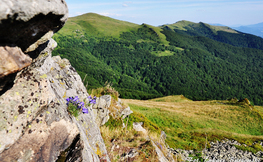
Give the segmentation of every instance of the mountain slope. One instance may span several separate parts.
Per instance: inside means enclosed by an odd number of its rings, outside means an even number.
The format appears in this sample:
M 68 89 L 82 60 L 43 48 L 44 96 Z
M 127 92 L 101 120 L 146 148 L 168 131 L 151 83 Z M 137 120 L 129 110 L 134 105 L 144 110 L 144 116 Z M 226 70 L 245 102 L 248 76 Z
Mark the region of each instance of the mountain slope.
M 263 39 L 259 37 L 250 34 L 246 34 L 232 29 L 228 27 L 222 26 L 213 26 L 205 23 L 199 22 L 201 23 L 194 23 L 186 21 L 180 21 L 176 23 L 169 25 L 163 25 L 162 28 L 163 28 L 174 31 L 177 33 L 180 33 L 185 35 L 194 36 L 203 36 L 220 42 L 229 44 L 238 47 L 243 47 L 254 48 L 263 50 Z
M 182 94 L 191 99 L 196 100 L 225 99 L 235 97 L 240 99 L 247 98 L 253 103 L 263 105 L 263 75 L 263 51 L 257 48 L 263 39 L 250 35 L 235 33 L 230 29 L 223 27 L 216 27 L 202 23 L 198 24 L 184 21 L 179 27 L 171 26 L 154 27 L 146 24 L 138 25 L 128 30 L 126 25 L 120 25 L 119 35 L 110 37 L 111 27 L 103 34 L 96 34 L 93 28 L 81 26 L 82 22 L 77 22 L 78 17 L 74 17 L 74 21 L 80 25 L 72 30 L 67 30 L 67 33 L 61 32 L 53 36 L 60 45 L 53 53 L 69 59 L 84 79 L 85 75 L 87 74 L 89 88 L 95 88 L 99 86 L 103 86 L 106 81 L 111 82 L 116 89 L 119 90 L 122 98 L 128 98 L 147 99 L 161 95 Z M 96 20 L 97 26 L 96 31 L 102 30 L 100 23 L 104 21 L 105 17 L 97 15 Z M 85 23 L 92 24 L 89 16 L 93 17 L 93 14 L 86 14 Z M 113 24 L 118 20 L 107 18 L 108 24 Z M 260 42 L 256 44 L 251 43 L 259 38 Z M 65 25 L 65 29 L 70 29 L 69 27 L 71 22 Z M 213 38 L 222 38 L 223 41 L 211 39 Z M 226 41 L 230 41 L 229 45 Z M 250 48 L 246 47 L 250 44 Z M 76 32 L 78 30 L 83 32 Z M 225 32 L 229 30 L 232 32 Z
M 200 29 L 205 27 L 210 28 L 210 29 L 214 34 L 218 34 L 219 31 L 222 31 L 232 33 L 238 33 L 238 32 L 228 27 L 224 26 L 218 26 L 210 25 L 205 23 L 199 22 L 201 23 L 194 23 L 189 21 L 181 20 L 183 21 L 179 21 L 173 24 L 168 25 L 164 25 L 161 27 L 165 27 L 166 26 L 173 30 L 179 30 L 188 31 L 192 31 L 196 30 L 197 32 L 199 29 L 200 33 L 201 31 Z
M 104 16 L 93 13 L 88 13 L 76 17 L 72 17 L 68 20 L 66 25 L 59 32 L 60 34 L 67 35 L 71 35 L 73 31 L 74 32 L 85 33 L 89 35 L 90 36 L 99 36 L 103 37 L 107 36 L 118 37 L 121 33 L 139 28 L 139 25 L 132 23 L 127 22 L 114 19 Z

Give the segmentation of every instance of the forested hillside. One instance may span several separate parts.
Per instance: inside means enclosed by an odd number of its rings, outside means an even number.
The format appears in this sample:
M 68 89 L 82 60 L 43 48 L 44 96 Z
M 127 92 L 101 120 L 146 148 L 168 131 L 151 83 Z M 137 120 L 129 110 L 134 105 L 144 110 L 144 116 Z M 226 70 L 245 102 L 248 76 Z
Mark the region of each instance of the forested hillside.
M 228 27 L 224 26 L 212 26 L 208 24 L 200 22 L 201 23 L 194 23 L 186 21 L 180 21 L 176 23 L 169 25 L 163 25 L 162 28 L 165 28 L 169 30 L 173 30 L 177 33 L 178 33 L 191 36 L 202 36 L 221 42 L 229 44 L 234 46 L 241 47 L 246 47 L 259 49 L 263 50 L 263 38 L 259 37 L 249 34 L 242 33 L 238 31 L 236 31 Z
M 210 27 L 205 24 L 198 24 L 206 27 L 197 27 L 186 30 L 187 26 L 175 29 L 168 25 L 160 27 L 154 27 L 146 24 L 138 25 L 120 21 L 94 14 L 88 14 L 70 19 L 62 30 L 54 36 L 59 45 L 54 53 L 70 60 L 70 61 L 88 85 L 89 89 L 103 86 L 106 81 L 111 82 L 116 89 L 120 92 L 122 98 L 128 98 L 147 99 L 159 96 L 176 94 L 182 94 L 191 99 L 196 100 L 223 99 L 235 97 L 239 99 L 243 98 L 247 98 L 254 103 L 259 105 L 263 105 L 263 74 L 263 56 L 262 45 L 263 39 L 254 36 L 236 32 L 232 32 L 230 29 L 226 30 Z M 99 23 L 107 21 L 108 31 L 105 25 Z M 224 41 L 217 39 L 221 37 Z M 117 24 L 116 28 L 111 27 Z

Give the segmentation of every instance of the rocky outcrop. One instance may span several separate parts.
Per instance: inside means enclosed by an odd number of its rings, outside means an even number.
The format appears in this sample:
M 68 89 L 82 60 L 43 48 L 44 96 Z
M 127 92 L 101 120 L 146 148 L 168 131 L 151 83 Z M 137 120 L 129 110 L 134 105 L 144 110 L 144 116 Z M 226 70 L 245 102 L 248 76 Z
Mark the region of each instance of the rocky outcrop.
M 122 120 L 123 119 L 127 117 L 134 112 L 131 110 L 130 111 L 130 107 L 126 107 L 128 108 L 123 109 L 120 114 L 122 116 Z
M 21 161 L 21 162 L 46 161 L 51 162 L 59 159 L 63 161 L 110 161 L 102 138 L 91 107 L 87 107 L 89 114 L 80 113 L 78 117 L 74 117 L 67 111 L 66 98 L 78 96 L 82 100 L 86 99 L 88 95 L 80 77 L 67 59 L 61 59 L 59 56 L 51 57 L 51 53 L 58 44 L 51 38 L 54 32 L 58 31 L 66 21 L 68 12 L 67 6 L 64 0 L 38 0 L 32 1 L 0 0 L 0 107 L 0 162 Z
M 32 60 L 31 58 L 23 53 L 20 48 L 16 47 L 11 47 L 7 46 L 3 47 L 0 46 L 0 54 L 1 52 L 0 63 L 1 66 L 0 71 L 0 78 L 1 78 L 11 73 L 14 73 L 21 70 L 25 67 L 29 66 L 31 64 Z
M 8 88 L 12 87 L 13 81 L 16 74 L 12 74 L 30 65 L 32 61 L 28 54 L 33 58 L 36 58 L 40 52 L 33 52 L 42 44 L 48 41 L 53 35 L 57 31 L 64 25 L 67 19 L 68 15 L 68 9 L 66 4 L 64 0 L 54 0 L 50 1 L 44 0 L 33 0 L 35 1 L 27 0 L 20 1 L 14 0 L 0 0 L 0 68 L 0 94 L 7 90 Z
M 110 117 L 109 116 L 110 111 L 109 108 L 111 106 L 111 102 L 112 98 L 110 95 L 106 95 L 102 96 L 96 99 L 96 104 L 92 106 L 92 109 L 96 119 L 96 123 L 98 126 L 102 126 L 103 125 L 108 121 Z
M 92 109 L 96 119 L 96 122 L 98 126 L 102 126 L 110 119 L 110 115 L 114 117 L 115 118 L 119 118 L 121 117 L 123 119 L 129 116 L 133 112 L 128 105 L 128 107 L 123 106 L 123 104 L 119 98 L 118 99 L 117 101 L 113 99 L 110 95 L 103 95 L 105 96 L 98 97 L 96 100 L 96 104 L 92 106 Z
M 53 33 L 59 30 L 63 26 L 66 21 L 68 17 L 68 10 L 66 2 L 63 0 L 33 0 L 35 1 L 27 0 L 20 1 L 14 0 L 0 0 L 0 44 L 5 45 L 14 45 L 20 47 L 25 52 L 28 48 L 30 46 L 36 42 L 42 37 L 46 34 L 51 32 Z M 51 38 L 52 34 L 49 34 L 40 44 L 44 43 Z
M 206 159 L 204 160 L 209 161 L 221 160 L 226 162 L 235 161 L 246 161 L 250 162 L 255 161 L 262 161 L 263 159 L 263 152 L 260 151 L 254 154 L 254 153 L 237 149 L 236 146 L 246 146 L 245 144 L 241 144 L 234 140 L 224 140 L 220 142 L 219 141 L 215 142 L 210 142 L 210 148 L 202 150 L 202 159 Z M 192 150 L 188 150 L 176 149 L 169 148 L 174 155 L 178 155 L 184 160 L 186 160 L 191 161 L 196 154 L 196 152 Z M 262 141 L 259 145 L 263 146 Z
M 50 49 L 45 49 L 35 61 L 28 67 L 17 74 L 13 88 L 8 91 L 0 97 L 0 161 L 15 161 L 19 160 L 32 161 L 55 161 L 63 150 L 67 149 L 78 135 L 80 135 L 79 141 L 83 147 L 80 158 L 85 161 L 100 161 L 100 157 L 108 160 L 106 149 L 98 127 L 95 123 L 95 119 L 90 107 L 88 114 L 81 114 L 78 119 L 68 114 L 65 98 L 73 96 L 77 96 L 81 99 L 89 97 L 79 75 L 66 59 L 61 59 L 59 56 L 51 58 Z M 50 40 L 47 48 L 54 47 L 55 42 Z
M 217 159 L 217 160 L 219 159 L 227 161 L 237 160 L 248 161 L 262 161 L 263 153 L 263 152 L 259 152 L 255 154 L 254 154 L 251 152 L 240 150 L 235 147 L 235 146 L 239 146 L 243 145 L 237 142 L 238 141 L 230 140 L 224 140 L 220 142 L 210 142 L 210 146 L 211 146 L 209 149 L 203 150 L 204 158 L 210 160 Z

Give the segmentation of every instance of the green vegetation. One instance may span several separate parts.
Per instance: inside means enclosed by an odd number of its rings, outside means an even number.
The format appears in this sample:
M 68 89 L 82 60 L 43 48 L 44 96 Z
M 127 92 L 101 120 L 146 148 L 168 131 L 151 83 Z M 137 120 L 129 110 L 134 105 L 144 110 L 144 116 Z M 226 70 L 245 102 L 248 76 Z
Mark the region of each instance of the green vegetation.
M 78 117 L 79 115 L 80 110 L 79 110 L 75 104 L 71 103 L 69 103 L 67 109 L 69 113 L 70 114 L 74 116 L 74 117 Z
M 114 119 L 111 115 L 109 121 L 104 125 L 106 126 L 110 129 L 118 128 L 116 127 L 122 128 L 123 125 L 122 124 L 123 122 L 126 126 L 127 124 L 128 129 L 132 129 L 133 127 L 133 123 L 136 122 L 143 122 L 143 127 L 149 131 L 160 134 L 161 133 L 161 129 L 155 124 L 147 118 L 142 114 L 135 111 L 135 112 L 130 115 L 128 120 L 127 119 L 123 121 L 122 120 L 121 118 Z M 128 125 L 127 122 L 127 120 L 128 121 Z
M 257 143 L 250 146 L 246 146 L 242 145 L 241 146 L 235 145 L 236 148 L 241 150 L 251 152 L 255 154 L 256 153 L 260 151 L 263 151 L 263 149 L 261 145 Z
M 195 33 L 196 35 L 200 35 L 200 36 L 205 33 L 203 28 L 207 28 L 206 30 L 210 30 L 210 34 L 212 32 L 215 34 L 219 34 L 217 33 L 221 31 L 225 32 L 234 33 L 238 33 L 238 32 L 228 27 L 224 26 L 214 26 L 200 22 L 201 23 L 195 23 L 188 21 L 182 20 L 184 21 L 179 21 L 173 24 L 168 25 L 164 25 L 161 27 L 165 28 L 164 27 L 168 28 L 172 30 L 176 30 L 185 31 L 187 33 L 186 31 L 190 31 L 190 33 Z M 204 34 L 203 36 L 205 36 Z
M 220 42 L 229 44 L 238 47 L 245 47 L 259 49 L 263 50 L 263 39 L 259 37 L 249 34 L 241 33 L 230 28 L 225 26 L 211 26 L 211 25 L 200 22 L 201 23 L 194 23 L 186 21 L 179 21 L 179 22 L 169 25 L 163 25 L 162 27 L 180 34 L 190 36 L 197 36 L 206 37 Z
M 96 102 L 96 95 L 93 99 L 91 96 L 89 96 L 87 101 L 84 100 L 84 102 L 79 101 L 79 100 L 78 96 L 74 96 L 76 97 L 70 97 L 66 99 L 67 103 L 66 102 L 68 113 L 74 116 L 74 117 L 78 117 L 80 112 L 87 113 L 88 113 L 88 109 L 83 106 L 87 105 L 90 106 L 90 104 L 95 104 Z
M 231 140 L 235 140 L 239 142 L 247 145 L 247 147 L 243 147 L 243 149 L 253 149 L 257 151 L 262 148 L 257 148 L 257 145 L 253 144 L 256 141 L 263 141 L 263 118 L 261 113 L 252 106 L 244 102 L 240 102 L 231 100 L 213 101 L 192 101 L 182 96 L 169 96 L 167 97 L 144 101 L 123 99 L 123 101 L 129 105 L 133 111 L 146 115 L 144 116 L 154 123 L 160 128 L 166 132 L 167 136 L 166 142 L 168 143 L 170 147 L 176 148 L 202 150 L 205 146 L 209 147 L 208 141 L 224 140 L 226 138 Z M 262 106 L 257 108 L 263 110 Z
M 59 45 L 52 54 L 69 59 L 71 63 L 76 69 L 82 78 L 87 74 L 87 78 L 84 83 L 90 89 L 101 87 L 108 81 L 120 94 L 121 98 L 149 99 L 169 95 L 183 95 L 193 100 L 208 100 L 215 99 L 220 100 L 235 97 L 239 99 L 248 98 L 254 105 L 263 105 L 263 81 L 263 74 L 263 65 L 262 61 L 263 57 L 263 39 L 250 35 L 236 32 L 226 27 L 215 27 L 202 23 L 197 24 L 185 21 L 177 26 L 173 25 L 168 25 L 160 27 L 154 27 L 146 24 L 138 25 L 113 19 L 95 14 L 87 14 L 77 17 L 71 18 L 60 32 L 54 36 Z
M 69 19 L 66 24 L 59 32 L 60 34 L 65 35 L 69 35 L 69 36 L 73 34 L 75 35 L 80 34 L 87 34 L 90 36 L 108 37 L 106 36 L 118 37 L 122 32 L 126 32 L 132 30 L 133 30 L 139 27 L 139 25 L 127 22 L 114 19 L 104 16 L 99 15 L 94 13 L 88 13 L 80 16 L 74 17 Z

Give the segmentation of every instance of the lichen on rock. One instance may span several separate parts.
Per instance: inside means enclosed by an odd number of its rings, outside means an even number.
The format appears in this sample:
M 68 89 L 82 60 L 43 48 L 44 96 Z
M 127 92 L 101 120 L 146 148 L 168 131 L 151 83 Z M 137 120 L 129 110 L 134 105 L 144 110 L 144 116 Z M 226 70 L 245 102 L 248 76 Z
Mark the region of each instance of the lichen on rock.
M 62 60 L 59 56 L 51 57 L 51 53 L 45 52 L 49 50 L 44 50 L 32 64 L 17 74 L 13 88 L 8 91 L 0 97 L 0 146 L 0 161 L 24 158 L 25 153 L 31 152 L 29 157 L 34 161 L 42 160 L 53 161 L 59 156 L 60 152 L 69 147 L 75 137 L 79 134 L 84 147 L 82 154 L 82 158 L 94 161 L 99 161 L 99 157 L 95 154 L 98 143 L 102 152 L 107 155 L 103 140 L 101 137 L 99 129 L 95 122 L 95 118 L 91 110 L 89 114 L 83 114 L 77 119 L 68 114 L 65 97 L 78 96 L 83 99 L 89 97 L 85 87 L 76 71 L 67 60 L 62 59 L 66 66 L 62 69 L 58 63 Z M 48 44 L 55 43 L 51 39 Z M 46 148 L 46 152 L 40 149 Z M 47 150 L 53 150 L 52 154 Z M 51 46 L 47 44 L 47 48 Z

